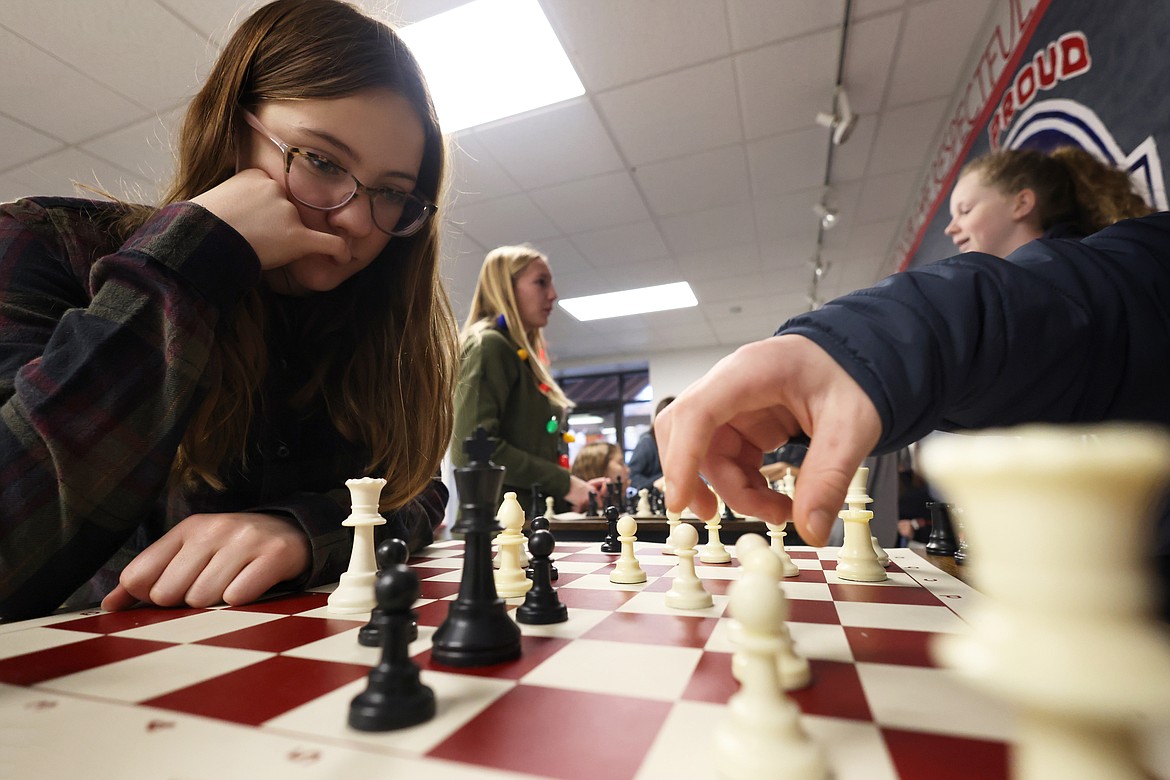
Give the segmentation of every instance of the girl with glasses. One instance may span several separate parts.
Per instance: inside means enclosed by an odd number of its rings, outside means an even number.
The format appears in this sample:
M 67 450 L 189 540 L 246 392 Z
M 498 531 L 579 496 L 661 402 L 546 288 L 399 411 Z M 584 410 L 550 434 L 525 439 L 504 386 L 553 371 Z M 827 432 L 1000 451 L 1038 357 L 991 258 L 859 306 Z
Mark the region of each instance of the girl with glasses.
M 438 232 L 434 218 L 444 166 L 443 139 L 425 83 L 414 59 L 391 29 L 337 0 L 276 0 L 247 18 L 228 41 L 182 123 L 176 179 L 157 206 L 68 198 L 28 198 L 0 207 L 0 465 L 0 620 L 20 619 L 99 599 L 108 610 L 145 602 L 165 605 L 245 604 L 278 587 L 305 587 L 336 580 L 348 564 L 351 533 L 340 524 L 350 511 L 347 478 L 384 477 L 382 533 L 425 547 L 444 516 L 447 490 L 435 477 L 451 435 L 456 326 L 438 272 Z

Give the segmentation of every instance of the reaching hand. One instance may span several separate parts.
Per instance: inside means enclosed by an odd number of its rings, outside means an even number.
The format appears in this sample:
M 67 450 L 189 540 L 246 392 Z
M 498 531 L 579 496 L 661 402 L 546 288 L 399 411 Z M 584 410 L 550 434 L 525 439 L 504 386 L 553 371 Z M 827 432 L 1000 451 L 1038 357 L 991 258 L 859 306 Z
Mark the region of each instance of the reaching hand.
M 246 169 L 191 200 L 205 208 L 230 225 L 246 239 L 259 257 L 262 269 L 276 268 L 306 255 L 324 254 L 343 262 L 350 260 L 350 252 L 345 240 L 339 236 L 314 230 L 305 226 L 295 205 L 288 199 L 280 185 L 260 169 Z
M 142 602 L 163 606 L 187 605 L 202 608 L 224 602 L 233 605 L 245 604 L 255 600 L 276 584 L 297 577 L 309 566 L 311 554 L 307 537 L 293 521 L 281 517 L 252 513 L 192 515 L 179 523 L 130 562 L 120 576 L 118 585 L 103 599 L 102 608 L 112 611 L 126 609 Z
M 564 500 L 572 507 L 573 511 L 580 512 L 587 507 L 590 492 L 599 493 L 599 487 L 595 484 L 598 480 L 588 482 L 576 476 L 570 475 L 570 491 L 564 496 Z M 601 482 L 605 482 L 602 478 Z
M 814 545 L 824 545 L 856 469 L 875 446 L 881 434 L 881 421 L 873 404 L 857 383 L 821 347 L 799 335 L 783 335 L 746 345 L 717 363 L 707 374 L 684 391 L 654 422 L 666 484 L 665 496 L 669 509 L 680 512 L 689 505 L 698 517 L 709 517 L 715 512 L 715 498 L 704 485 L 700 472 L 724 501 L 738 512 L 781 524 L 791 516 L 802 539 Z M 812 440 L 797 480 L 795 502 L 770 488 L 760 470 L 764 452 L 770 451 L 802 431 Z

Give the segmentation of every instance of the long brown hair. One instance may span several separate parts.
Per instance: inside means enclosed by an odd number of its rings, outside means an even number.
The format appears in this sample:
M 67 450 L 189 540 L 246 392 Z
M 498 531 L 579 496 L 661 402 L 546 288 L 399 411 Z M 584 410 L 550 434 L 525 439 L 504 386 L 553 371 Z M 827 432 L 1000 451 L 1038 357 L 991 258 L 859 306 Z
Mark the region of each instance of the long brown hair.
M 333 291 L 302 299 L 311 325 L 303 329 L 315 364 L 311 378 L 293 397 L 300 404 L 320 395 L 337 430 L 369 453 L 368 473 L 389 478 L 383 504 L 397 507 L 417 494 L 438 470 L 451 433 L 456 359 L 456 325 L 439 272 L 439 225 L 433 218 L 416 235 L 393 238 L 372 265 Z M 425 128 L 425 149 L 416 187 L 420 197 L 439 203 L 445 164 L 444 141 L 425 81 L 415 59 L 392 29 L 339 0 L 275 0 L 247 18 L 227 42 L 206 81 L 189 106 L 180 134 L 178 171 L 163 203 L 187 200 L 230 178 L 235 172 L 236 151 L 243 131 L 242 113 L 263 101 L 340 98 L 373 87 L 386 88 L 408 99 Z M 209 391 L 186 431 L 171 476 L 184 484 L 203 482 L 219 489 L 223 465 L 241 461 L 266 366 L 264 294 L 255 289 L 220 331 L 208 369 Z
M 1036 193 L 1036 210 L 1041 230 L 1047 230 L 1059 223 L 1070 223 L 1083 235 L 1089 235 L 1119 220 L 1148 214 L 1153 211 L 1136 190 L 1126 171 L 1104 164 L 1083 149 L 1069 146 L 1057 148 L 1049 153 L 1033 149 L 1004 149 L 976 158 L 962 168 L 961 175 L 977 171 L 983 183 L 1011 195 L 1027 188 Z
M 496 325 L 497 318 L 503 316 L 508 334 L 530 357 L 527 361 L 538 383 L 549 387 L 548 399 L 563 410 L 573 405 L 552 376 L 546 361 L 546 343 L 541 328 L 524 329 L 514 293 L 514 280 L 533 262 L 539 259 L 548 262 L 546 256 L 530 245 L 521 245 L 497 247 L 488 253 L 481 267 L 468 315 L 460 335 L 460 343 L 465 344 L 468 340 L 478 338 L 483 331 Z

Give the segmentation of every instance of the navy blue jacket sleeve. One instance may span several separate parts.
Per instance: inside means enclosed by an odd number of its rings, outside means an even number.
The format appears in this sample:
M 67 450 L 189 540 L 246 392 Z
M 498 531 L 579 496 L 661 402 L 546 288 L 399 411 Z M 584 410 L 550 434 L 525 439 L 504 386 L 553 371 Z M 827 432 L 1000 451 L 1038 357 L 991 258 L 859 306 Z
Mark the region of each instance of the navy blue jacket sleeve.
M 1062 239 L 1033 241 L 1004 260 L 972 253 L 892 276 L 874 287 L 852 293 L 790 320 L 777 332 L 804 335 L 825 349 L 861 386 L 876 405 L 884 427 L 877 451 L 887 452 L 915 441 L 930 431 L 1012 425 L 1027 422 L 1087 422 L 1123 420 L 1170 423 L 1170 213 L 1121 222 L 1081 241 Z
M 647 433 L 642 436 L 637 443 L 628 464 L 630 475 L 630 483 L 632 487 L 639 490 L 652 487 L 655 480 L 663 476 L 655 439 Z

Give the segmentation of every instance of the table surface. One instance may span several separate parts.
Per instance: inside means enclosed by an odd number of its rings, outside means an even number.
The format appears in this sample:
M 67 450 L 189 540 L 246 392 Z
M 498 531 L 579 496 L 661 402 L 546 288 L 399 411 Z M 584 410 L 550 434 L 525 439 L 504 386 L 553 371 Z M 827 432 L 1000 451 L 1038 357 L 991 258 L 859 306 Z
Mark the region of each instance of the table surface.
M 714 606 L 686 613 L 663 605 L 677 565 L 659 544 L 639 543 L 635 554 L 648 582 L 621 586 L 608 581 L 617 556 L 599 553 L 596 543 L 557 543 L 558 595 L 570 612 L 567 623 L 522 627 L 523 655 L 515 661 L 477 669 L 446 668 L 430 659 L 430 639 L 460 587 L 462 543 L 438 543 L 410 561 L 421 580 L 418 639 L 409 650 L 439 702 L 436 719 L 409 729 L 379 734 L 356 733 L 345 724 L 349 702 L 362 690 L 380 652 L 355 641 L 368 615 L 333 615 L 326 606 L 328 587 L 239 608 L 94 610 L 0 626 L 0 768 L 4 778 L 84 777 L 89 778 L 425 777 L 432 778 L 552 777 L 579 780 L 713 778 L 716 774 L 715 731 L 729 719 L 728 702 L 738 689 L 731 672 L 734 633 L 726 616 L 728 587 L 738 578 L 738 563 L 697 565 Z M 931 644 L 940 636 L 963 637 L 983 600 L 979 593 L 907 549 L 892 550 L 886 583 L 849 583 L 836 575 L 836 550 L 792 548 L 799 575 L 785 581 L 791 638 L 812 669 L 812 686 L 791 693 L 804 732 L 823 752 L 837 779 L 1005 777 L 1014 721 L 1011 712 L 932 661 Z M 1151 761 L 1169 778 L 1170 756 L 1165 749 Z

